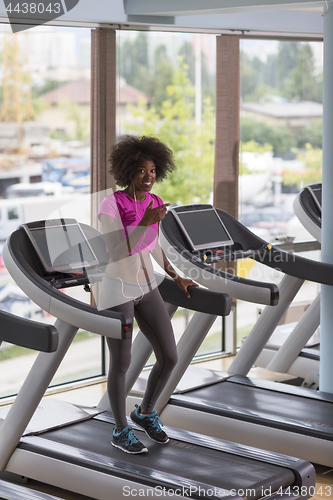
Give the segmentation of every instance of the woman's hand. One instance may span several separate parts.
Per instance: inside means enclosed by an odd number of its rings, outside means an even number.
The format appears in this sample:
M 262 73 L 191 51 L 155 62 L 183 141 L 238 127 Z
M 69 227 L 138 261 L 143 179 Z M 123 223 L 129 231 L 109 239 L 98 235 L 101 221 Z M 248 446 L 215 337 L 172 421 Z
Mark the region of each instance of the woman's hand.
M 183 278 L 179 276 L 174 280 L 177 284 L 184 292 L 187 296 L 189 298 L 191 298 L 191 296 L 188 290 L 189 285 L 190 286 L 194 286 L 196 287 L 200 286 L 191 280 L 192 279 Z
M 146 209 L 144 214 L 141 220 L 138 225 L 143 226 L 149 226 L 159 222 L 164 219 L 167 209 L 167 208 L 170 204 L 171 203 L 166 203 L 157 207 L 153 208 L 152 208 L 154 201 L 155 200 L 152 200 Z
M 154 250 L 155 254 L 154 257 L 158 264 L 163 267 L 166 272 L 177 284 L 181 288 L 188 298 L 191 298 L 188 288 L 189 286 L 193 286 L 197 287 L 200 286 L 190 279 L 180 277 L 170 263 L 164 253 L 159 244 L 155 245 L 160 249 L 160 252 L 156 252 L 156 246 Z M 162 264 L 158 258 L 158 257 L 161 253 L 163 260 Z

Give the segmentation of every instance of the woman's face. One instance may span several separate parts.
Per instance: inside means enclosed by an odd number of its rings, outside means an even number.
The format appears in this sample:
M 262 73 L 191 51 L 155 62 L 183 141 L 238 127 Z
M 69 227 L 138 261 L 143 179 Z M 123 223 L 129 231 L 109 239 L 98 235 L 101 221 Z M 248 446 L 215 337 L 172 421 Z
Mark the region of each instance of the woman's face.
M 148 160 L 146 161 L 141 161 L 139 166 L 138 166 L 134 175 L 132 178 L 133 183 L 136 191 L 141 191 L 148 192 L 151 190 L 156 179 L 156 170 L 155 165 L 152 161 Z

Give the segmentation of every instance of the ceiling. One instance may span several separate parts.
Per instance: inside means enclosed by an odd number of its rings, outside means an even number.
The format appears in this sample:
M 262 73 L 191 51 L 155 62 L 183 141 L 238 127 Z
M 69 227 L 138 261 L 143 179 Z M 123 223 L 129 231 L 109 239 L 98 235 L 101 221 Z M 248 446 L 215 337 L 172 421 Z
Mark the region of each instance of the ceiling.
M 218 14 L 235 13 L 257 11 L 278 10 L 304 12 L 311 12 L 322 13 L 325 4 L 323 0 L 309 0 L 233 0 L 171 0 L 124 0 L 124 6 L 126 14 L 131 15 L 149 15 L 172 16 Z
M 322 14 L 326 7 L 325 0 L 171 0 L 99 0 L 95 2 L 88 0 L 79 0 L 75 7 L 53 22 L 53 24 L 86 26 L 97 27 L 101 26 L 116 27 L 120 29 L 132 29 L 182 31 L 201 31 L 213 33 L 224 33 L 239 34 L 243 36 L 265 36 L 277 38 L 282 37 L 322 39 L 323 33 L 323 19 Z M 8 22 L 4 1 L 0 0 L 0 20 Z
M 179 30 L 194 29 L 201 29 L 219 32 L 231 31 L 241 32 L 243 36 L 308 37 L 321 40 L 323 32 L 323 19 L 322 14 L 326 8 L 325 0 L 316 1 L 310 0 L 194 0 L 123 0 L 125 13 L 129 22 L 143 25 L 150 24 L 152 30 L 154 26 L 174 28 Z

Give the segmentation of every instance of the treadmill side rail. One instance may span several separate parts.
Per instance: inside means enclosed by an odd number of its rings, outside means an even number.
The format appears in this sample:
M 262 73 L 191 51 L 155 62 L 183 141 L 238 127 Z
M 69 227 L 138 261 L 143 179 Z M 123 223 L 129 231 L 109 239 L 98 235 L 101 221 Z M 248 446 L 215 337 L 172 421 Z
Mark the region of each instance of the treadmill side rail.
M 0 428 L 0 470 L 4 470 L 22 435 L 38 406 L 59 366 L 70 346 L 75 336 L 78 329 L 74 326 L 65 323 L 58 319 L 55 325 L 59 334 L 59 345 L 57 351 L 50 353 L 46 353 L 40 352 L 31 369 L 21 389 Z

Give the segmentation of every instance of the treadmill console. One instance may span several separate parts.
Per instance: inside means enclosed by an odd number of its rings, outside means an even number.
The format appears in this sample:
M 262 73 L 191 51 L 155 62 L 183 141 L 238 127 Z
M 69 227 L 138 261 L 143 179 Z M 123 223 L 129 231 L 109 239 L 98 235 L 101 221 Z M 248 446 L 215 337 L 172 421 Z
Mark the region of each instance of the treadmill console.
M 188 250 L 192 253 L 193 257 L 198 260 L 207 264 L 220 261 L 230 261 L 252 256 L 254 250 L 244 250 L 240 244 L 234 241 L 218 212 L 212 205 L 198 205 L 189 207 L 190 206 L 177 207 L 170 210 L 177 223 L 178 227 L 182 234 Z
M 233 241 L 225 226 L 214 207 L 208 205 L 206 208 L 189 211 L 184 209 L 182 210 L 178 210 L 172 209 L 171 211 L 178 223 L 193 250 L 206 250 L 214 248 L 228 247 L 233 245 Z
M 93 239 L 86 234 L 85 229 L 85 225 L 81 225 L 76 219 L 53 219 L 27 223 L 20 226 L 24 229 L 32 248 L 32 252 L 38 265 L 39 273 L 43 278 L 57 288 L 63 288 L 71 286 L 84 285 L 89 292 L 89 278 L 92 273 L 99 272 L 98 268 L 101 264 L 100 256 L 97 256 L 92 244 Z M 102 264 L 105 264 L 106 259 L 102 259 Z

